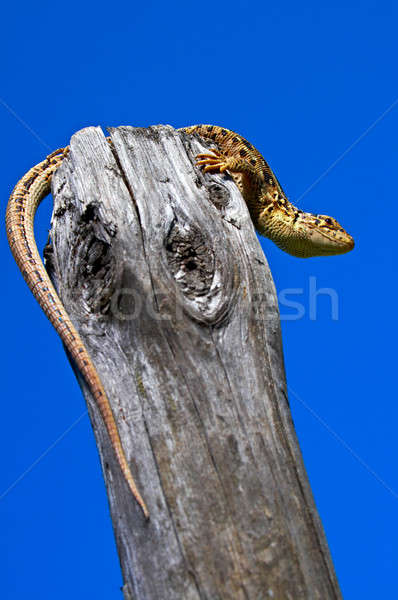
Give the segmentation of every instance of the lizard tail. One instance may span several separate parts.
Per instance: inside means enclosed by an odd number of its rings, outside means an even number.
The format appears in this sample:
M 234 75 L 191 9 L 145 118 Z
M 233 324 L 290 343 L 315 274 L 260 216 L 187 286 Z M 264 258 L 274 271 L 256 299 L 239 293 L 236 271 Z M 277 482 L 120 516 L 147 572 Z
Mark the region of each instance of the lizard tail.
M 133 495 L 148 520 L 149 512 L 137 488 L 124 452 L 110 404 L 95 367 L 77 331 L 71 321 L 46 271 L 38 251 L 34 236 L 34 219 L 37 208 L 43 198 L 50 192 L 52 175 L 61 163 L 70 147 L 54 151 L 43 161 L 28 171 L 15 187 L 10 197 L 6 214 L 6 225 L 8 241 L 15 260 L 26 282 L 43 310 L 72 356 L 86 380 L 95 399 L 104 422 L 119 465 Z

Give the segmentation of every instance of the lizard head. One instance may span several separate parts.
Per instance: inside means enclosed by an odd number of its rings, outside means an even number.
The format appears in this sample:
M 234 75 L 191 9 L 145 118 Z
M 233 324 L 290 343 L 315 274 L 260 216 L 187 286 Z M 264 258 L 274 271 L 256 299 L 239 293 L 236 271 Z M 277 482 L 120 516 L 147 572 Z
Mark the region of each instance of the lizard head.
M 274 212 L 274 216 L 267 222 L 267 228 L 262 232 L 268 237 L 274 241 L 281 249 L 292 255 L 303 258 L 334 255 L 346 253 L 354 249 L 354 240 L 341 226 L 335 219 L 326 215 L 318 215 L 301 211 L 297 209 L 289 215 L 279 209 Z
M 300 255 L 304 257 L 334 255 L 346 253 L 350 251 L 354 248 L 354 240 L 342 227 L 335 218 L 325 215 L 317 215 L 309 213 L 302 213 L 301 224 L 305 228 L 300 230 L 305 232 Z

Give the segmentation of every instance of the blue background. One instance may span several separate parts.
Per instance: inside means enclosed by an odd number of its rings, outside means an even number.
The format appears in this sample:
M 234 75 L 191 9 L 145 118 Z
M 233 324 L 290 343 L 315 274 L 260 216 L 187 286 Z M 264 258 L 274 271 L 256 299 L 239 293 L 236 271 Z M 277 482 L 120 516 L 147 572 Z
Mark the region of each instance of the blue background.
M 12 188 L 21 175 L 54 148 L 66 145 L 75 131 L 89 125 L 218 124 L 243 134 L 266 156 L 291 200 L 306 210 L 335 216 L 356 239 L 356 250 L 343 256 L 302 260 L 288 256 L 267 240 L 261 240 L 279 292 L 303 305 L 305 316 L 295 320 L 296 309 L 281 305 L 285 357 L 292 411 L 315 499 L 324 525 L 341 588 L 345 599 L 398 598 L 396 570 L 398 524 L 397 421 L 395 345 L 397 284 L 393 248 L 396 244 L 397 202 L 396 164 L 398 156 L 397 7 L 386 1 L 372 2 L 240 2 L 235 0 L 206 3 L 166 2 L 72 2 L 13 3 L 4 8 L 0 47 L 2 67 L 0 98 L 1 139 L 0 154 L 3 211 Z M 0 455 L 1 598 L 83 598 L 120 599 L 121 577 L 95 444 L 87 415 L 51 447 L 85 411 L 83 399 L 60 343 L 20 276 L 1 232 L 2 279 L 2 416 L 0 424 Z M 332 288 L 338 296 L 338 319 L 332 319 L 330 296 L 317 296 L 317 319 L 310 318 L 309 277 L 315 277 L 317 288 Z M 40 208 L 37 223 L 38 246 L 42 248 L 47 238 L 52 203 L 48 198 Z M 308 193 L 304 193 L 337 159 L 337 163 Z M 302 293 L 285 292 L 291 288 L 302 289 Z

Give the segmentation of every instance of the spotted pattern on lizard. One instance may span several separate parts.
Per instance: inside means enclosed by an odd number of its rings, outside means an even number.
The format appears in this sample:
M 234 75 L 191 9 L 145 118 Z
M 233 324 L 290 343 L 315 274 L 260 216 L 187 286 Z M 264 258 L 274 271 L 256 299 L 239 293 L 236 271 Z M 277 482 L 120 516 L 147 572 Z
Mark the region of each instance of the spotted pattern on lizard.
M 217 147 L 208 153 L 197 155 L 197 165 L 209 172 L 229 172 L 239 187 L 246 202 L 255 227 L 259 233 L 269 238 L 285 251 L 296 256 L 303 257 L 346 253 L 354 247 L 353 240 L 333 218 L 304 212 L 293 206 L 286 197 L 277 179 L 267 163 L 256 149 L 240 135 L 221 127 L 210 125 L 196 125 L 179 130 L 188 134 L 195 134 L 215 142 Z M 29 287 L 72 356 L 88 384 L 102 416 L 119 465 L 133 495 L 147 519 L 149 512 L 136 486 L 125 455 L 109 401 L 96 369 L 76 329 L 72 323 L 45 269 L 38 251 L 34 236 L 34 218 L 38 205 L 50 192 L 52 176 L 69 151 L 68 147 L 53 152 L 43 161 L 28 171 L 15 187 L 10 197 L 6 214 L 6 227 L 9 244 L 15 259 Z
M 180 130 L 188 134 L 194 134 L 213 141 L 217 146 L 209 152 L 198 155 L 197 165 L 207 172 L 229 172 L 239 187 L 248 207 L 255 228 L 262 235 L 272 240 L 275 244 L 288 253 L 301 258 L 342 254 L 354 249 L 354 240 L 333 217 L 305 212 L 297 208 L 288 200 L 271 168 L 258 151 L 240 135 L 221 127 L 212 125 L 195 125 Z

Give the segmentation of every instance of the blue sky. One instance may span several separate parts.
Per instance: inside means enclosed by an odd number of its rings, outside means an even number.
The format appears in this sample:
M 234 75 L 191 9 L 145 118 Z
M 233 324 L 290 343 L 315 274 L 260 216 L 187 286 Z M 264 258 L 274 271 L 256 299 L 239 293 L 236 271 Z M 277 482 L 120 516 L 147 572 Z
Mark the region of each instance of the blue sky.
M 72 133 L 88 125 L 116 126 L 167 123 L 177 127 L 202 122 L 222 125 L 241 133 L 259 149 L 272 166 L 290 199 L 305 210 L 335 216 L 356 239 L 356 250 L 343 256 L 302 260 L 288 256 L 267 240 L 261 240 L 282 300 L 281 311 L 285 359 L 292 412 L 317 506 L 325 529 L 344 599 L 398 597 L 396 572 L 398 528 L 397 421 L 395 362 L 397 271 L 392 251 L 396 238 L 396 167 L 398 156 L 397 5 L 390 2 L 242 2 L 221 0 L 217 3 L 155 2 L 71 2 L 11 3 L 2 11 L 0 113 L 2 136 L 0 151 L 3 208 L 18 177 L 52 150 L 67 144 Z M 84 401 L 59 341 L 22 280 L 8 250 L 3 229 L 0 238 L 3 270 L 2 417 L 0 424 L 0 528 L 1 597 L 7 599 L 120 598 L 121 577 L 94 439 L 87 416 L 71 427 L 85 411 Z M 48 198 L 39 210 L 36 229 L 39 248 L 46 242 L 52 205 Z M 285 300 L 301 302 L 303 317 L 287 306 Z M 329 288 L 326 294 L 314 296 L 314 288 Z

